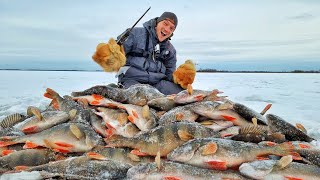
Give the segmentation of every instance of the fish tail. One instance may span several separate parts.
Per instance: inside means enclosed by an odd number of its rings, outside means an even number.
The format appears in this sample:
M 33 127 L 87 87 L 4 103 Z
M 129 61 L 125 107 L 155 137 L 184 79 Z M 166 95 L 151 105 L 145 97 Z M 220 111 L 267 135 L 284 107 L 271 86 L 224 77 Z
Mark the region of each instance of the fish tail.
M 51 88 L 47 88 L 45 94 L 44 92 L 44 96 L 51 99 L 55 99 L 59 97 L 59 94 L 52 89 Z

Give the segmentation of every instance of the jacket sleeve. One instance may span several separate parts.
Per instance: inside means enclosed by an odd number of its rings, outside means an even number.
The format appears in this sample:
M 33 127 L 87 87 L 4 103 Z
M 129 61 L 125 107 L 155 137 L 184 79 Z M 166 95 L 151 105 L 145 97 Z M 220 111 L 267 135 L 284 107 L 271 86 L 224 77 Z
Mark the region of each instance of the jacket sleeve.
M 170 55 L 166 61 L 164 61 L 164 64 L 166 68 L 166 72 L 165 75 L 167 76 L 167 80 L 172 81 L 173 81 L 173 76 L 172 76 L 174 71 L 176 70 L 176 62 L 177 64 L 176 51 L 171 44 L 172 48 L 172 51 L 171 49 Z
M 126 54 L 132 50 L 132 48 L 134 40 L 134 34 L 132 30 L 129 34 L 129 35 L 126 40 L 125 42 L 124 40 L 123 46 L 125 51 L 125 55 Z M 122 34 L 118 36 L 117 39 L 119 39 Z M 124 31 L 123 33 L 125 33 Z

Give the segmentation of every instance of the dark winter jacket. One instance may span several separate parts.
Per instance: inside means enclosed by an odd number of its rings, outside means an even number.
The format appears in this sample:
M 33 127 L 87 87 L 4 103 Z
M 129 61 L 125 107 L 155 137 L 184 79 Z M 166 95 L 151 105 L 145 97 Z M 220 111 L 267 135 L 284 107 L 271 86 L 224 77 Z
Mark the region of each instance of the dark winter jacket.
M 125 81 L 132 80 L 138 81 L 140 83 L 150 84 L 153 85 L 158 83 L 162 80 L 172 81 L 172 75 L 176 67 L 176 51 L 172 44 L 167 40 L 159 42 L 157 37 L 155 28 L 156 24 L 156 18 L 148 21 L 143 24 L 143 27 L 137 27 L 133 29 L 130 33 L 128 39 L 123 43 L 126 55 L 126 65 L 123 67 L 124 71 L 119 70 L 119 81 L 120 83 Z M 154 52 L 156 44 L 160 44 L 160 53 L 156 53 Z M 147 38 L 148 34 L 149 38 L 148 48 L 146 48 Z

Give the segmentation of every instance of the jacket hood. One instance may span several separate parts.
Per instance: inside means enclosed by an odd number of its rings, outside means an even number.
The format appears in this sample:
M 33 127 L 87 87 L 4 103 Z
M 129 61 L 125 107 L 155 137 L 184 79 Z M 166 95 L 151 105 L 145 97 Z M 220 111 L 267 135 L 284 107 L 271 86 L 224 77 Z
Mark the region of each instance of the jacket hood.
M 152 36 L 157 43 L 159 42 L 156 32 L 156 26 L 158 17 L 156 18 L 151 19 L 143 24 L 143 27 L 147 29 L 147 30 Z M 164 42 L 165 42 L 171 38 L 172 36 L 163 41 Z

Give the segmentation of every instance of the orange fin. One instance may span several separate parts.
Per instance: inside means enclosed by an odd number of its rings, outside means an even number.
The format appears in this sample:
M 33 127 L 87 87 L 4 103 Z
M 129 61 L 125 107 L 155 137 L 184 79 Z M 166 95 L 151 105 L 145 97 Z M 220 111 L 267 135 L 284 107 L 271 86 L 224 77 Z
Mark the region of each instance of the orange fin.
M 211 169 L 220 170 L 227 170 L 226 162 L 224 161 L 215 160 L 211 160 L 207 162 L 207 163 Z
M 138 113 L 134 110 L 132 110 L 132 113 L 134 117 L 139 118 Z
M 59 148 L 55 148 L 51 150 L 55 151 L 53 152 L 57 152 L 65 154 L 70 152 L 70 150 L 66 149 Z
M 189 140 L 194 138 L 195 137 L 186 131 L 180 130 L 178 130 L 178 136 L 179 136 L 181 140 L 185 141 L 189 141 Z
M 302 178 L 298 178 L 290 176 L 284 176 L 286 180 L 304 180 Z
M 221 137 L 222 138 L 233 136 L 235 134 L 227 133 L 226 134 L 222 134 Z
M 215 142 L 211 142 L 201 147 L 202 151 L 201 154 L 204 155 L 209 155 L 213 154 L 217 151 L 218 147 L 216 143 Z
M 5 147 L 10 145 L 17 144 L 15 142 L 11 141 L 0 141 L 0 147 Z
M 302 158 L 299 153 L 295 152 L 291 152 L 288 154 L 292 155 L 292 159 L 295 160 L 302 160 Z
M 271 108 L 272 104 L 267 104 L 269 105 L 266 105 L 264 109 L 259 113 L 262 115 L 263 115 Z
M 202 94 L 200 95 L 198 95 L 194 97 L 196 100 L 197 101 L 202 101 L 204 97 Z
M 55 145 L 62 147 L 70 148 L 74 147 L 74 145 L 62 142 L 54 142 Z
M 24 144 L 23 149 L 30 149 L 34 148 L 39 147 L 39 145 L 30 141 L 26 141 L 25 146 Z
M 99 101 L 100 100 L 104 99 L 104 97 L 100 95 L 96 94 L 92 94 L 92 96 L 94 99 Z
M 175 176 L 165 176 L 164 175 L 163 180 L 184 180 L 180 178 Z
M 269 160 L 269 158 L 267 157 L 261 156 L 257 156 L 256 159 L 259 160 Z
M 85 155 L 88 157 L 92 159 L 99 160 L 105 160 L 106 158 L 106 157 L 98 153 L 93 152 L 89 152 Z
M 183 113 L 177 113 L 176 116 L 176 120 L 180 121 L 183 120 L 184 116 Z
M 101 103 L 99 101 L 95 100 L 93 101 L 91 101 L 90 104 L 93 105 L 99 105 Z
M 225 115 L 221 115 L 225 120 L 229 121 L 233 121 L 237 119 L 238 118 L 236 118 L 232 116 Z
M 142 152 L 138 150 L 135 149 L 130 152 L 131 153 L 138 156 L 148 156 L 149 154 Z
M 21 130 L 25 133 L 31 133 L 35 132 L 35 130 L 39 127 L 37 126 L 32 126 L 28 127 Z
M 134 119 L 134 117 L 129 115 L 128 118 L 128 119 L 131 123 L 135 124 Z
M 3 150 L 1 154 L 3 155 L 1 156 L 5 156 L 10 154 L 14 152 L 15 152 L 15 150 L 11 150 L 7 149 L 5 150 Z
M 17 166 L 13 168 L 17 171 L 22 171 L 27 169 L 29 167 L 27 166 Z
M 310 145 L 304 144 L 299 143 L 298 146 L 303 149 L 310 149 L 312 147 Z
M 59 110 L 59 105 L 56 99 L 53 99 L 51 103 L 52 103 L 54 109 Z

